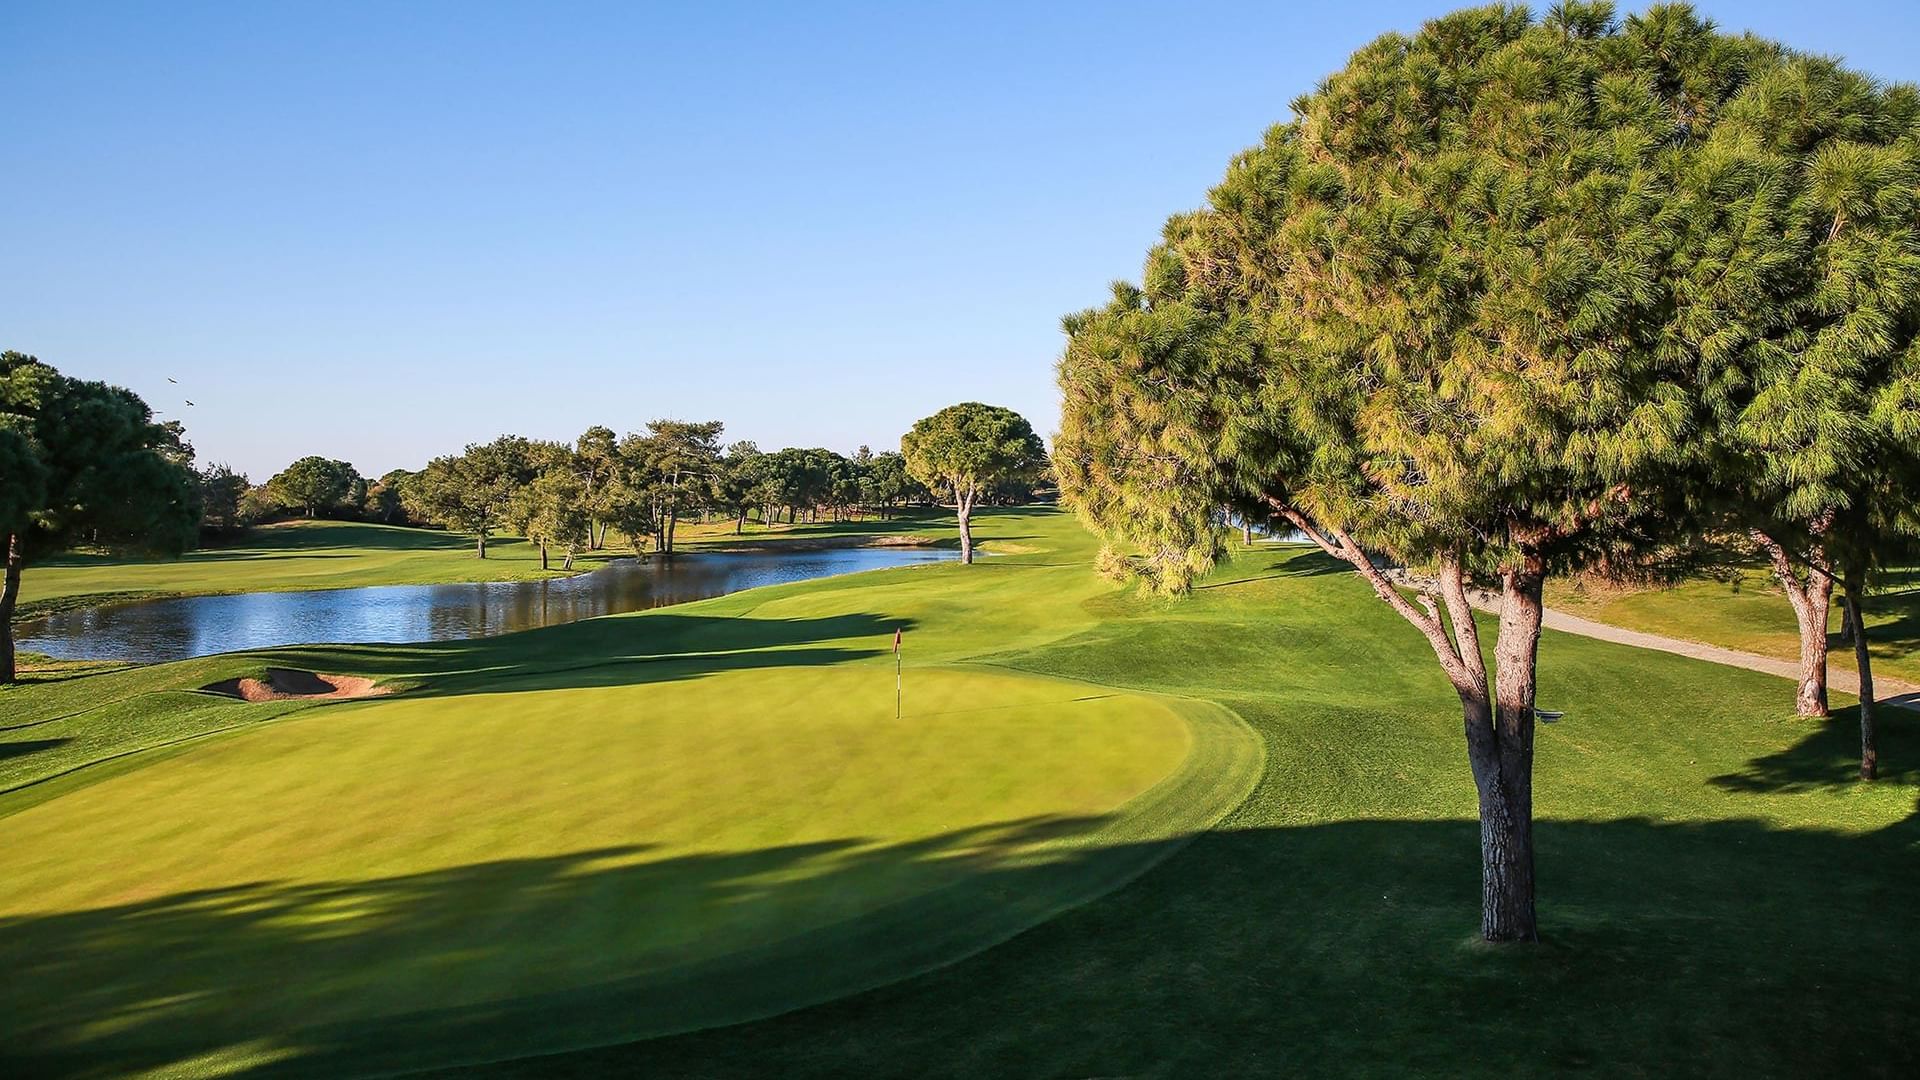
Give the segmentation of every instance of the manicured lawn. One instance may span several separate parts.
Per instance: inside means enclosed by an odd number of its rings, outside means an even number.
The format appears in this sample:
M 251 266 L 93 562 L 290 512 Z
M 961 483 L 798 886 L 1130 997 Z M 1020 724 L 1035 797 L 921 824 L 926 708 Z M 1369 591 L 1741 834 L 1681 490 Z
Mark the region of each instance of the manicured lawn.
M 1797 659 L 1799 652 L 1798 630 L 1790 604 L 1770 573 L 1757 568 L 1743 570 L 1734 581 L 1693 580 L 1672 588 L 1624 590 L 1554 588 L 1547 597 L 1550 605 L 1582 617 L 1635 630 L 1787 659 Z M 1920 583 L 1910 573 L 1874 592 L 1864 605 L 1875 674 L 1920 683 Z M 1830 615 L 1832 663 L 1852 668 L 1852 645 L 1839 637 L 1844 618 L 1837 590 Z
M 1538 735 L 1542 947 L 1477 945 L 1477 833 L 1456 708 L 1424 644 L 1348 573 L 1299 547 L 1245 554 L 1185 602 L 1137 598 L 1091 575 L 1092 543 L 1066 514 L 1030 511 L 987 514 L 978 527 L 1007 553 L 988 560 L 812 582 L 480 642 L 310 650 L 200 660 L 0 691 L 0 799 L 1 1044 L 35 1070 L 116 1072 L 191 1064 L 317 1074 L 489 1059 L 502 1075 L 1518 1075 L 1577 1070 L 1608 1075 L 1912 1075 L 1920 947 L 1920 740 L 1908 715 L 1885 720 L 1886 781 L 1852 782 L 1851 710 L 1822 725 L 1794 720 L 1778 679 L 1557 634 L 1542 644 L 1541 704 L 1568 714 Z M 415 689 L 392 699 L 325 705 L 231 703 L 190 689 L 270 662 L 391 679 Z M 906 627 L 908 717 L 890 719 L 893 627 Z M 662 1038 L 659 1032 L 792 1009 L 780 1015 Z

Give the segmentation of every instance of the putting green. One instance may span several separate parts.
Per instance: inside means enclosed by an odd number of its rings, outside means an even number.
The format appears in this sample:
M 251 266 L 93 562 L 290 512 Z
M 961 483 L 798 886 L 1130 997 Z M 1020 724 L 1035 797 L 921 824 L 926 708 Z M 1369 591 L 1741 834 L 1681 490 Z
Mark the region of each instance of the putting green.
M 11 1049 L 64 1069 L 221 1071 L 297 1058 L 301 1070 L 383 1069 L 505 1057 L 733 1022 L 855 992 L 966 956 L 1126 881 L 1242 800 L 1261 768 L 1261 744 L 1242 723 L 1218 707 L 967 666 L 912 671 L 906 717 L 895 721 L 890 664 L 733 670 L 697 657 L 637 670 L 622 684 L 395 698 L 314 708 L 101 781 L 10 816 L 0 860 L 0 964 L 27 994 L 9 995 Z

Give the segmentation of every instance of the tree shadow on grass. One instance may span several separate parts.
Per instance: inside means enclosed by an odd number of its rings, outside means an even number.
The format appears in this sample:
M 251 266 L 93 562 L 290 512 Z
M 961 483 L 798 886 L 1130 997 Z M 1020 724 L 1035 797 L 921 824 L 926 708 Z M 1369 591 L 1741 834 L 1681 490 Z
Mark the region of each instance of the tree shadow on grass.
M 64 738 L 52 739 L 22 740 L 18 741 L 0 742 L 0 761 L 27 756 L 44 751 L 56 749 L 72 741 L 71 738 Z
M 1897 785 L 1920 784 L 1920 715 L 1908 710 L 1883 707 L 1875 712 L 1880 774 L 1878 781 L 1861 781 L 1858 774 L 1861 751 L 1858 706 L 1839 710 L 1825 720 L 1793 721 L 1810 727 L 1805 737 L 1792 746 L 1750 761 L 1741 771 L 1712 778 L 1712 783 L 1727 790 L 1757 793 L 1786 793 L 1849 788 L 1862 784 Z
M 0 958 L 10 975 L 0 999 L 0 1046 L 34 1075 L 108 1075 L 173 1066 L 207 1054 L 261 1052 L 266 1071 L 319 1075 L 418 1066 L 608 1041 L 648 1028 L 669 1031 L 755 1017 L 869 988 L 991 944 L 1106 883 L 1100 873 L 1137 873 L 1154 851 L 1117 849 L 1050 861 L 1035 855 L 1100 827 L 1104 817 L 1043 816 L 961 829 L 889 846 L 854 837 L 735 852 L 692 853 L 657 859 L 644 842 L 373 879 L 317 882 L 251 881 L 83 911 L 0 919 Z
M 1585 1071 L 1611 1075 L 1913 1075 L 1920 1058 L 1908 1029 L 1920 994 L 1909 974 L 1920 960 L 1914 820 L 1870 834 L 1776 829 L 1755 821 L 1678 824 L 1632 819 L 1539 823 L 1543 946 L 1493 948 L 1477 942 L 1477 825 L 1458 821 L 1377 821 L 1205 833 L 1128 888 L 1039 926 L 1004 946 L 912 981 L 752 1024 L 462 1070 L 460 1075 L 498 1077 L 674 1076 L 678 1077 L 1439 1075 L 1503 1077 Z
M 1275 579 L 1325 576 L 1353 572 L 1350 565 L 1319 550 L 1295 548 L 1291 550 L 1238 550 L 1226 566 L 1227 570 L 1254 569 L 1253 575 L 1206 583 L 1196 586 L 1196 590 L 1211 590 Z
M 539 631 L 464 640 L 391 645 L 305 646 L 248 653 L 263 664 L 360 675 L 413 683 L 410 695 L 440 696 L 676 681 L 724 671 L 778 667 L 818 667 L 877 657 L 895 630 L 912 632 L 917 621 L 872 613 L 855 613 L 815 618 L 772 618 L 679 614 L 655 611 L 643 617 L 598 619 L 547 627 Z M 830 643 L 864 639 L 875 644 L 854 648 Z
M 0 920 L 0 960 L 8 964 L 0 1031 L 22 1074 L 105 1075 L 248 1046 L 258 1075 L 331 1075 L 507 1058 L 721 1017 L 768 1013 L 950 960 L 1053 912 L 1050 902 L 1165 860 L 1127 888 L 1045 922 L 1001 946 L 908 980 L 748 1024 L 504 1062 L 477 1071 L 494 1076 L 1382 1075 L 1411 1073 L 1505 1076 L 1580 1070 L 1632 1075 L 1913 1075 L 1920 1049 L 1909 1035 L 1920 949 L 1916 818 L 1865 833 L 1773 828 L 1761 822 L 1545 821 L 1538 824 L 1544 945 L 1494 948 L 1477 943 L 1477 828 L 1473 822 L 1378 820 L 1210 832 L 1188 842 L 1065 846 L 1038 860 L 1019 853 L 1037 837 L 1080 834 L 1098 820 L 1039 818 L 879 848 L 853 838 L 735 853 L 687 855 L 649 862 L 643 843 L 348 883 L 256 882 L 95 910 Z M 803 911 L 871 881 L 937 874 L 947 887 L 856 921 L 710 963 L 620 958 L 622 928 L 681 918 L 696 940 L 731 908 Z

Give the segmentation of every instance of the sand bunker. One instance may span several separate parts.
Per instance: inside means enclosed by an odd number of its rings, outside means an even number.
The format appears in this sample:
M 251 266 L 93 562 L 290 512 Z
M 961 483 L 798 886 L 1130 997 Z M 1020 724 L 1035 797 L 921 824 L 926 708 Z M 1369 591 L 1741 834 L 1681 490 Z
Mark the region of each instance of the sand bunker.
M 336 700 L 379 696 L 391 693 L 391 688 L 377 685 L 368 677 L 321 674 L 295 669 L 267 668 L 265 680 L 250 677 L 226 680 L 203 687 L 204 690 L 253 702 L 285 699 Z

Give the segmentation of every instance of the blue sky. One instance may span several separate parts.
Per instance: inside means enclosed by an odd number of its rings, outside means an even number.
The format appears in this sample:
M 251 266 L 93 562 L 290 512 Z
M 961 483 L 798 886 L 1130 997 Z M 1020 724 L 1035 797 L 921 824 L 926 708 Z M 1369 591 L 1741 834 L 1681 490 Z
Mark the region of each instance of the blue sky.
M 187 426 L 203 460 L 227 460 L 259 479 L 303 453 L 336 455 L 372 475 L 505 432 L 568 438 L 593 422 L 629 431 L 656 417 L 717 418 L 762 445 L 892 446 L 911 421 L 953 401 L 976 399 L 1017 408 L 1048 433 L 1058 418 L 1052 376 L 1062 314 L 1100 301 L 1111 278 L 1132 277 L 1166 214 L 1198 204 L 1227 161 L 1364 41 L 1457 4 L 674 4 L 45 4 L 8 0 L 0 8 L 6 91 L 0 95 L 0 347 L 29 351 L 73 374 L 128 384 Z M 1703 3 L 1719 21 L 1832 55 L 1889 80 L 1920 79 L 1920 4 Z

